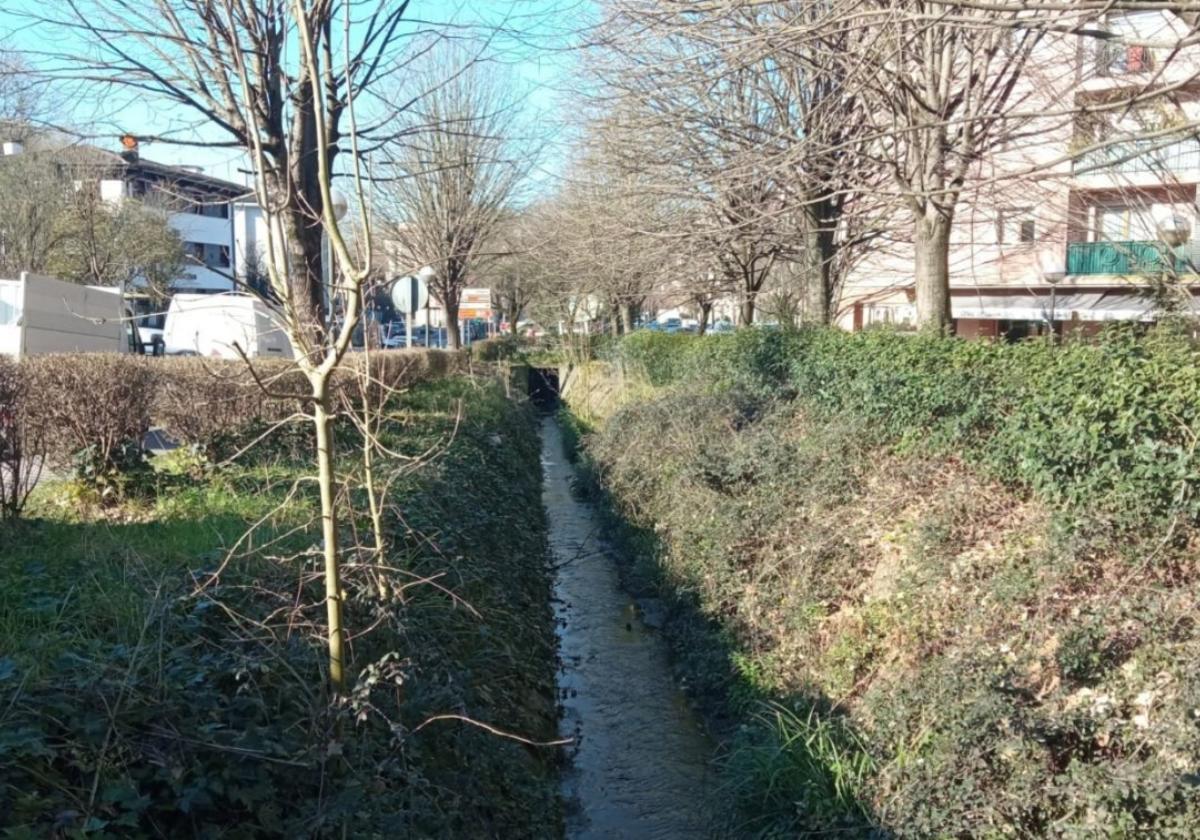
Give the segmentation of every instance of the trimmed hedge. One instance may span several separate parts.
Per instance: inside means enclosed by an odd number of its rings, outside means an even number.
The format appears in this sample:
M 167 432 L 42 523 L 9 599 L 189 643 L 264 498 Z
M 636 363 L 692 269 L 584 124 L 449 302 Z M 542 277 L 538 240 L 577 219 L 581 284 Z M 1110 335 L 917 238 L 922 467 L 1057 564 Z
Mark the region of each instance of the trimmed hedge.
M 21 441 L 20 464 L 46 462 L 59 469 L 74 467 L 79 475 L 106 492 L 122 493 L 122 476 L 144 466 L 143 438 L 155 425 L 181 444 L 206 449 L 210 458 L 220 459 L 232 454 L 268 427 L 286 420 L 304 407 L 301 397 L 309 392 L 307 380 L 292 363 L 279 360 L 256 360 L 252 371 L 244 362 L 191 357 L 157 359 L 111 354 L 57 354 L 27 358 L 18 363 L 4 361 L 0 367 L 0 451 L 7 461 L 16 461 L 15 443 Z M 364 384 L 377 405 L 391 394 L 416 384 L 448 375 L 461 367 L 459 354 L 433 350 L 424 352 L 380 351 L 350 356 L 334 376 L 334 399 L 358 406 Z M 15 515 L 19 510 L 15 493 L 5 493 L 7 514 Z M 276 396 L 265 394 L 260 381 Z
M 620 345 L 621 360 L 641 368 L 654 384 L 705 381 L 716 387 L 737 385 L 756 392 L 794 392 L 809 407 L 825 414 L 847 414 L 866 420 L 882 442 L 959 456 L 1011 486 L 1027 487 L 1055 505 L 1084 510 L 1128 525 L 1178 514 L 1194 519 L 1200 516 L 1200 454 L 1200 349 L 1181 332 L 1165 325 L 1140 336 L 1132 325 L 1117 325 L 1091 343 L 1052 344 L 1034 340 L 1011 344 L 966 341 L 950 337 L 875 331 L 850 334 L 834 330 L 787 331 L 747 330 L 728 336 L 699 337 L 650 333 L 632 335 Z

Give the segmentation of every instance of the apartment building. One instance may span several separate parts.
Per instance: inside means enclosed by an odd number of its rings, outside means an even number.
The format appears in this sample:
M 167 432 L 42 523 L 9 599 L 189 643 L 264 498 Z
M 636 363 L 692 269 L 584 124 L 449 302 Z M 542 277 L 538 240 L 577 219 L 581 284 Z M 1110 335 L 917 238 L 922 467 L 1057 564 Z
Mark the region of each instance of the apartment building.
M 247 200 L 247 187 L 207 175 L 198 167 L 165 165 L 145 159 L 139 154 L 136 141 L 126 140 L 126 147 L 120 154 L 95 149 L 95 168 L 100 177 L 101 196 L 106 200 L 120 201 L 126 198 L 146 199 L 152 195 L 166 209 L 169 224 L 179 233 L 189 258 L 188 263 L 170 284 L 171 292 L 216 293 L 234 291 L 240 266 L 235 231 L 247 228 L 246 219 L 257 211 L 257 206 Z
M 1012 134 L 975 166 L 957 210 L 950 255 L 952 314 L 958 334 L 970 337 L 1020 337 L 1054 331 L 1090 332 L 1110 320 L 1155 321 L 1171 308 L 1191 309 L 1200 251 L 1196 190 L 1200 171 L 1200 47 L 1175 48 L 1189 28 L 1170 13 L 1154 11 L 1111 16 L 1105 24 L 1113 40 L 1067 36 L 1048 37 L 1035 52 L 1020 95 L 1014 97 Z M 912 247 L 901 222 L 849 271 L 836 320 L 846 329 L 915 322 Z M 1139 93 L 1137 107 L 1113 106 L 1127 101 L 1131 92 Z
M 247 254 L 239 252 L 237 231 L 252 230 L 259 226 L 259 213 L 246 187 L 205 174 L 199 167 L 165 165 L 141 157 L 136 140 L 127 137 L 121 152 L 80 145 L 57 147 L 48 138 L 34 138 L 39 154 L 52 153 L 56 162 L 75 179 L 77 187 L 85 183 L 95 184 L 99 197 L 106 202 L 117 203 L 130 199 L 150 202 L 163 209 L 169 223 L 180 235 L 189 258 L 179 275 L 170 282 L 170 292 L 215 293 L 231 291 L 245 274 Z M 25 153 L 24 143 L 4 142 L 0 148 L 3 157 L 11 157 Z

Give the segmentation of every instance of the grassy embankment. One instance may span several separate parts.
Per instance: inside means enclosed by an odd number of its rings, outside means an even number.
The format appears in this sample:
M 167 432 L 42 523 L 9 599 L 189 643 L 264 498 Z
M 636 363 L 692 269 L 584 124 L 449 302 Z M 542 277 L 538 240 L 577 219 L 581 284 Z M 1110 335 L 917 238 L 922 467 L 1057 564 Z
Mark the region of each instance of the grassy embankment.
M 554 649 L 536 431 L 529 416 L 492 381 L 455 377 L 417 386 L 394 401 L 381 440 L 389 449 L 425 463 L 386 458 L 389 549 L 381 570 L 369 553 L 360 553 L 344 570 L 353 675 L 350 696 L 330 703 L 324 686 L 315 490 L 287 434 L 277 435 L 233 467 L 201 467 L 184 456 L 166 458 L 152 479 L 156 491 L 105 510 L 89 510 L 64 484 L 42 488 L 25 520 L 0 530 L 0 834 L 12 837 L 253 837 L 331 835 L 363 837 L 550 837 L 560 830 L 554 750 L 527 745 L 439 715 L 460 715 L 533 740 L 555 738 Z M 365 510 L 357 475 L 357 434 L 341 427 L 343 493 Z M 347 524 L 347 539 L 370 542 L 364 516 Z
M 1122 331 L 1099 345 L 990 345 L 937 338 L 753 331 L 728 337 L 634 336 L 623 349 L 627 377 L 638 370 L 656 393 L 619 409 L 584 437 L 584 456 L 614 510 L 623 517 L 634 563 L 626 575 L 632 589 L 665 594 L 671 606 L 668 627 L 683 678 L 728 738 L 726 789 L 742 808 L 738 834 L 930 837 L 1192 837 L 1200 824 L 1200 634 L 1197 618 L 1200 372 L 1196 348 L 1164 330 L 1141 339 Z

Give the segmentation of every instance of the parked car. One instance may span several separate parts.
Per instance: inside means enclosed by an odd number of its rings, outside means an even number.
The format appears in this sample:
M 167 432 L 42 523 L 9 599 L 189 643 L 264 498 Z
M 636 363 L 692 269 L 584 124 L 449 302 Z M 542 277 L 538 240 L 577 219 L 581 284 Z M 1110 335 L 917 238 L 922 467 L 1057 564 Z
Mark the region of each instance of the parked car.
M 447 343 L 445 328 L 430 328 L 424 325 L 418 325 L 413 328 L 413 348 L 425 347 L 444 348 Z M 397 347 L 404 347 L 406 342 L 406 335 L 402 334 L 398 341 Z
M 518 334 L 531 338 L 539 338 L 545 335 L 545 330 L 536 322 L 529 320 L 524 320 L 517 323 Z
M 381 346 L 387 349 L 403 349 L 407 344 L 407 338 L 405 321 L 392 321 L 382 325 L 381 333 Z
M 733 332 L 735 328 L 732 322 L 728 319 L 721 319 L 721 320 L 714 322 L 709 328 L 708 332 L 714 334 L 723 334 Z
M 293 358 L 291 344 L 277 316 L 259 298 L 246 294 L 229 293 L 212 295 L 196 294 L 177 294 L 172 298 L 168 311 L 163 336 L 166 355 L 196 355 L 224 358 L 239 358 L 242 353 L 251 358 L 260 357 Z

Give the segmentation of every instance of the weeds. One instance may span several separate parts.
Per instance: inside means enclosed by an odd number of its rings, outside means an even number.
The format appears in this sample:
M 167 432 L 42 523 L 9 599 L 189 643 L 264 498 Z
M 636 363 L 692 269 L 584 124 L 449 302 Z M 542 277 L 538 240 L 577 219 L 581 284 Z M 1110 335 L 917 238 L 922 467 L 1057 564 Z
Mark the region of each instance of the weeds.
M 316 503 L 306 469 L 282 447 L 254 448 L 238 464 L 200 468 L 184 454 L 156 466 L 166 492 L 89 517 L 48 485 L 36 492 L 27 521 L 5 526 L 0 553 L 0 823 L 13 837 L 307 836 L 553 837 L 559 826 L 554 750 L 517 744 L 445 715 L 456 715 L 537 741 L 554 739 L 553 636 L 540 497 L 539 449 L 531 418 L 492 382 L 453 378 L 420 385 L 391 404 L 382 434 L 395 448 L 435 456 L 393 480 L 385 507 L 387 598 L 375 584 L 381 563 L 367 548 L 346 564 L 345 585 L 353 679 L 345 700 L 331 702 L 321 689 L 323 611 L 314 527 Z M 345 461 L 340 475 L 349 476 L 356 464 Z

